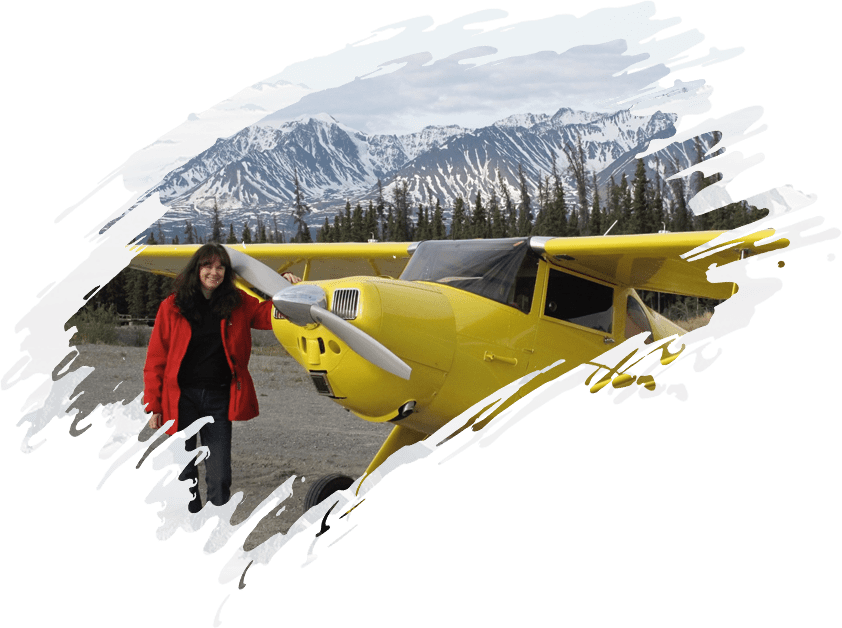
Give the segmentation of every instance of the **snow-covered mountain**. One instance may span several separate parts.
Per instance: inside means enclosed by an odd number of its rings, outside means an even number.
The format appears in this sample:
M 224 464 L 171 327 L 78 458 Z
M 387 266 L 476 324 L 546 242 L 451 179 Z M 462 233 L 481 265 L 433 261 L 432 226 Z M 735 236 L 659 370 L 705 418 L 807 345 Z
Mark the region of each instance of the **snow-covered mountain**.
M 293 176 L 296 171 L 304 199 L 313 210 L 307 222 L 316 227 L 344 207 L 347 201 L 364 203 L 376 197 L 380 180 L 387 200 L 396 181 L 406 181 L 413 203 L 437 199 L 448 209 L 457 196 L 473 201 L 478 191 L 487 197 L 493 188 L 499 194 L 501 181 L 508 185 L 514 201 L 519 200 L 518 167 L 522 167 L 533 193 L 539 179 L 551 173 L 554 159 L 571 202 L 575 202 L 575 185 L 567 173 L 568 162 L 562 147 L 573 147 L 581 139 L 588 170 L 597 173 L 598 185 L 603 188 L 610 177 L 633 176 L 636 156 L 654 139 L 673 136 L 675 116 L 658 112 L 650 116 L 633 116 L 628 110 L 611 113 L 584 112 L 563 108 L 553 115 L 528 113 L 511 116 L 486 127 L 471 129 L 455 126 L 431 126 L 407 135 L 365 134 L 342 124 L 326 113 L 277 124 L 249 126 L 214 145 L 165 176 L 148 194 L 159 193 L 162 202 L 172 208 L 161 221 L 164 232 L 170 234 L 183 232 L 185 219 L 209 229 L 210 211 L 216 202 L 224 224 L 233 223 L 238 234 L 245 220 L 254 224 L 258 215 L 269 225 L 273 216 L 281 228 L 291 228 L 291 206 L 294 196 Z M 691 164 L 692 143 L 673 144 L 645 159 L 650 172 L 673 173 L 675 160 L 682 168 Z

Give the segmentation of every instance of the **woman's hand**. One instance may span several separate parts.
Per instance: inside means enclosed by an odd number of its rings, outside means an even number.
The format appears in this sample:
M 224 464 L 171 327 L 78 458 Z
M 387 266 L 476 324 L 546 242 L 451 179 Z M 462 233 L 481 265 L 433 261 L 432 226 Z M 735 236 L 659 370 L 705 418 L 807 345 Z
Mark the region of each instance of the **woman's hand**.
M 302 281 L 299 277 L 289 272 L 284 272 L 281 276 L 291 283 L 296 284 Z
M 159 429 L 163 424 L 163 419 L 162 414 L 158 413 L 159 414 L 153 414 L 149 420 L 148 424 L 150 429 Z

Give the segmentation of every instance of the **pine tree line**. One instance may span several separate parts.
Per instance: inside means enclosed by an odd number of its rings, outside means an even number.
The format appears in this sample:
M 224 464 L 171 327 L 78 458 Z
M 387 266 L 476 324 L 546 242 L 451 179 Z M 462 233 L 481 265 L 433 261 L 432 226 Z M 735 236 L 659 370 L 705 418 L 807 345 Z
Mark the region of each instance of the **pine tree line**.
M 567 173 L 575 183 L 575 202 L 570 203 L 554 157 L 550 173 L 540 173 L 537 182 L 527 180 L 522 164 L 518 164 L 516 188 L 518 202 L 513 201 L 514 189 L 497 170 L 495 184 L 486 196 L 478 188 L 473 195 L 474 201 L 457 196 L 450 209 L 450 224 L 446 225 L 440 200 L 427 188 L 426 203 L 419 203 L 416 210 L 410 207 L 407 179 L 396 180 L 390 198 L 384 198 L 382 182 L 378 180 L 378 196 L 364 209 L 359 201 L 353 209 L 348 200 L 344 211 L 336 214 L 332 224 L 327 216 L 316 237 L 321 242 L 406 241 L 437 239 L 496 238 L 535 235 L 565 237 L 610 234 L 631 234 L 654 233 L 661 231 L 728 230 L 756 220 L 766 214 L 742 200 L 701 216 L 694 216 L 689 208 L 689 198 L 722 178 L 719 172 L 704 178 L 700 172 L 694 172 L 688 179 L 670 178 L 682 168 L 676 159 L 664 165 L 662 178 L 660 161 L 656 160 L 654 177 L 648 177 L 644 159 L 637 159 L 634 177 L 629 181 L 624 172 L 618 183 L 612 175 L 601 191 L 598 185 L 596 171 L 587 171 L 585 154 L 580 138 L 574 146 L 562 147 L 568 160 Z M 706 159 L 700 137 L 694 138 L 696 165 Z M 719 142 L 720 134 L 714 133 L 714 143 Z

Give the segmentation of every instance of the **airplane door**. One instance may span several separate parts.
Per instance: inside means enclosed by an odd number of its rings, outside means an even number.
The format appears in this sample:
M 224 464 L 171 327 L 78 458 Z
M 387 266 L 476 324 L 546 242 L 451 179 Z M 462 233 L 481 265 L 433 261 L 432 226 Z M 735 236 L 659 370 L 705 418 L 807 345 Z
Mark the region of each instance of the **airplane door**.
M 588 361 L 612 347 L 616 341 L 615 304 L 615 286 L 580 275 L 548 266 L 544 266 L 543 296 L 538 303 L 538 316 L 533 354 L 529 364 L 529 372 L 545 368 L 561 359 L 565 360 L 565 365 L 554 370 L 553 378 L 584 362 Z

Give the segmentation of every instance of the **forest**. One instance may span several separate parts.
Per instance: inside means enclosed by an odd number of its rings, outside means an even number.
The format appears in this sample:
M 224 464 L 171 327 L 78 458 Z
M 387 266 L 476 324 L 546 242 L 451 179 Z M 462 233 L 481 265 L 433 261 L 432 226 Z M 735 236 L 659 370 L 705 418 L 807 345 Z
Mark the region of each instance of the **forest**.
M 563 147 L 567 161 L 568 180 L 575 180 L 575 189 L 566 194 L 555 160 L 551 171 L 534 181 L 528 180 L 519 164 L 517 190 L 505 182 L 497 171 L 496 185 L 484 194 L 479 189 L 469 198 L 457 197 L 447 209 L 428 192 L 428 203 L 413 204 L 406 179 L 395 181 L 390 194 L 384 194 L 383 184 L 378 180 L 376 197 L 364 206 L 347 202 L 344 209 L 316 229 L 316 242 L 417 241 L 443 239 L 498 238 L 538 235 L 560 237 L 654 233 L 661 231 L 729 230 L 762 218 L 767 212 L 740 201 L 696 217 L 689 208 L 689 198 L 722 178 L 718 172 L 706 177 L 696 170 L 688 177 L 648 177 L 644 159 L 638 159 L 634 176 L 629 181 L 624 173 L 617 182 L 612 175 L 601 190 L 597 184 L 597 173 L 587 171 L 581 143 Z M 171 290 L 171 279 L 125 268 L 107 284 L 93 289 L 85 306 L 67 322 L 67 327 L 76 324 L 83 341 L 90 324 L 117 324 L 118 320 L 151 323 L 160 304 Z M 211 236 L 202 239 L 191 221 L 185 221 L 182 237 L 176 235 L 167 241 L 160 226 L 148 236 L 147 243 L 197 244 L 212 241 L 227 243 L 282 243 L 287 239 L 274 220 L 269 226 L 258 215 L 256 225 L 229 223 L 227 230 L 220 220 L 217 206 L 213 207 Z M 712 311 L 716 301 L 640 291 L 648 306 L 677 322 Z M 307 219 L 310 209 L 300 194 L 297 170 L 294 174 L 293 216 L 297 230 L 291 242 L 313 242 Z M 695 139 L 697 164 L 720 153 L 705 156 L 699 137 Z

